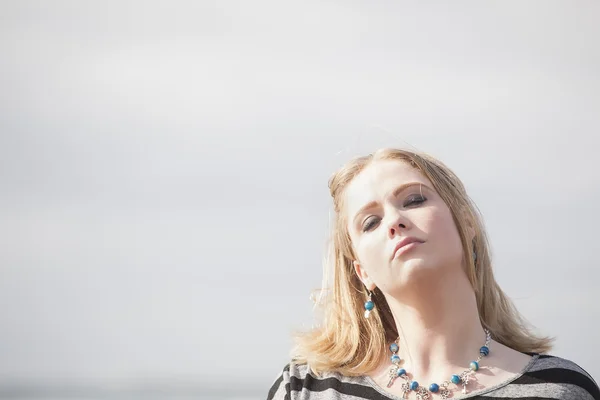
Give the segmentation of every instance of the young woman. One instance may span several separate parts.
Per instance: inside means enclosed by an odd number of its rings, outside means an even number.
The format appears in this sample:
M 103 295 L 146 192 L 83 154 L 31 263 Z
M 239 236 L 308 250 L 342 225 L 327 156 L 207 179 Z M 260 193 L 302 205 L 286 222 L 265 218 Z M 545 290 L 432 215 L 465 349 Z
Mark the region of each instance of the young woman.
M 317 301 L 322 311 L 322 323 L 311 331 L 298 335 L 291 362 L 287 364 L 268 393 L 268 399 L 431 399 L 462 398 L 479 399 L 561 399 L 600 400 L 600 390 L 590 375 L 574 362 L 545 354 L 551 349 L 552 338 L 538 336 L 530 330 L 494 278 L 488 242 L 481 217 L 456 175 L 441 162 L 428 155 L 405 150 L 383 149 L 372 154 L 352 160 L 332 176 L 329 183 L 335 214 L 329 255 L 324 267 L 324 287 Z M 517 222 L 513 221 L 515 230 L 519 229 Z

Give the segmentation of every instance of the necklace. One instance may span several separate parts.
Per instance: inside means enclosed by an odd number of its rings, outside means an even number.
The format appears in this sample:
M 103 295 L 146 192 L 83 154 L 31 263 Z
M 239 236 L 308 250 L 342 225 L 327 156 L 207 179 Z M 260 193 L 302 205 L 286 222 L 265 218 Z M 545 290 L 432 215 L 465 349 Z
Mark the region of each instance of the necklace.
M 445 400 L 450 396 L 449 386 L 452 384 L 463 386 L 462 393 L 467 394 L 467 386 L 470 376 L 478 370 L 481 359 L 489 354 L 489 345 L 491 338 L 490 330 L 484 329 L 486 336 L 485 344 L 480 348 L 478 358 L 470 363 L 469 369 L 465 370 L 459 374 L 452 375 L 449 380 L 444 381 L 439 385 L 433 382 L 427 389 L 419 384 L 416 380 L 412 380 L 408 377 L 407 372 L 404 368 L 400 368 L 401 359 L 397 353 L 399 349 L 398 343 L 398 339 L 390 345 L 392 367 L 388 370 L 390 379 L 387 385 L 388 388 L 392 386 L 396 378 L 399 377 L 405 381 L 401 386 L 403 391 L 402 397 L 406 399 L 410 391 L 414 391 L 418 400 L 429 400 L 432 392 L 438 394 Z

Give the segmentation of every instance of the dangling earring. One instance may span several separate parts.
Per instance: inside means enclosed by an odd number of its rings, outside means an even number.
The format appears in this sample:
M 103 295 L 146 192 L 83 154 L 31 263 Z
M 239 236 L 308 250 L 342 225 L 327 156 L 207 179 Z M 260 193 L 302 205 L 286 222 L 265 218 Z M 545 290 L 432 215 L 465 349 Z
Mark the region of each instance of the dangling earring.
M 364 315 L 368 320 L 371 311 L 374 307 L 374 303 L 372 300 L 372 293 L 370 290 L 369 293 L 368 299 L 365 303 L 364 305 L 365 311 Z
M 476 267 L 477 255 L 475 248 L 475 244 L 474 240 L 472 244 L 473 250 L 473 259 Z

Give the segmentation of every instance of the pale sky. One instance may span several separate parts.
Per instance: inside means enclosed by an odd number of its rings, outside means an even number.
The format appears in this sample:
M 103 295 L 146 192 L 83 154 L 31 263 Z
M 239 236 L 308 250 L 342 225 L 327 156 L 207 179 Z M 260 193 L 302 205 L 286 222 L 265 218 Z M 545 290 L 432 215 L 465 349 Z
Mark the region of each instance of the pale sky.
M 592 1 L 485 2 L 231 1 L 5 1 L 0 4 L 0 366 L 0 388 L 54 385 L 110 388 L 143 385 L 188 386 L 264 394 L 288 359 L 291 330 L 311 326 L 310 291 L 318 286 L 331 206 L 327 185 L 328 176 L 347 159 L 385 146 L 417 148 L 440 158 L 459 175 L 482 212 L 489 231 L 498 281 L 528 320 L 542 333 L 557 337 L 554 354 L 572 359 L 600 380 L 596 338 L 600 319 L 599 273 L 595 227 L 600 226 L 600 163 L 598 158 L 600 118 L 600 4 Z

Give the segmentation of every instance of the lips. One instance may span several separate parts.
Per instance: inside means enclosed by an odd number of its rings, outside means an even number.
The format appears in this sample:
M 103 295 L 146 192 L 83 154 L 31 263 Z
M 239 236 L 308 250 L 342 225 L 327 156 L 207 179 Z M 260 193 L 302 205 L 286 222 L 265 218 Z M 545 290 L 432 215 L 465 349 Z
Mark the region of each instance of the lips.
M 412 243 L 423 243 L 423 241 L 413 237 L 406 237 L 402 239 L 396 244 L 396 245 L 393 250 L 391 260 L 395 257 L 397 252 L 402 248 Z

